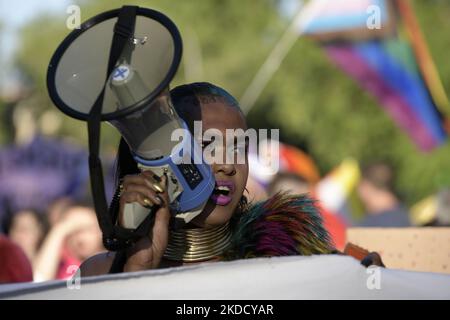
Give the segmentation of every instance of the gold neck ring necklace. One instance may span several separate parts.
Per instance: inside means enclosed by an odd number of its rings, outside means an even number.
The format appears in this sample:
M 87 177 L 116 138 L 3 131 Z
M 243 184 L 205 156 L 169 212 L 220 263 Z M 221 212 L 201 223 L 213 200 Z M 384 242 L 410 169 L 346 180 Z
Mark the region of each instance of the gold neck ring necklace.
M 231 231 L 229 225 L 229 221 L 225 224 L 220 226 L 205 228 L 182 229 L 170 232 L 168 245 L 164 254 L 164 258 L 172 261 L 195 262 L 205 261 L 219 256 L 229 247 L 231 238 Z

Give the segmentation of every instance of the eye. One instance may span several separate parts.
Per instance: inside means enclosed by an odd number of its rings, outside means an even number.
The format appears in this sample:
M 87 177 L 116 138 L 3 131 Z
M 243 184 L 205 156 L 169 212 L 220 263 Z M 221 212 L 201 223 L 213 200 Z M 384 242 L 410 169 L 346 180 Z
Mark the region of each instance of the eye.
M 229 152 L 232 152 L 238 154 L 245 154 L 247 151 L 247 144 L 245 143 L 236 143 L 238 144 L 234 144 L 228 148 Z
M 212 143 L 214 139 L 210 140 L 204 140 L 200 142 L 199 141 L 199 146 L 203 149 L 207 147 L 208 145 Z

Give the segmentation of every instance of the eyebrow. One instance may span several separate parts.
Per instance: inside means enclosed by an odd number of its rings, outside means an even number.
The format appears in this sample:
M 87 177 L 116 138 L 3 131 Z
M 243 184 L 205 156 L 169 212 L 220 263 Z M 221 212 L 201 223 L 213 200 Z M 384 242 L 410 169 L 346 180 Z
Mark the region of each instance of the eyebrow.
M 245 136 L 245 143 L 247 147 L 249 144 L 249 137 L 247 136 Z M 238 137 L 235 136 L 234 138 L 234 142 L 236 145 L 238 141 Z
M 210 140 L 201 140 L 200 143 L 203 147 L 205 147 L 212 143 L 215 140 L 213 135 Z M 246 148 L 249 144 L 249 137 L 247 136 L 245 136 L 245 142 Z M 237 144 L 238 140 L 238 137 L 234 136 L 234 140 L 233 143 L 236 144 Z

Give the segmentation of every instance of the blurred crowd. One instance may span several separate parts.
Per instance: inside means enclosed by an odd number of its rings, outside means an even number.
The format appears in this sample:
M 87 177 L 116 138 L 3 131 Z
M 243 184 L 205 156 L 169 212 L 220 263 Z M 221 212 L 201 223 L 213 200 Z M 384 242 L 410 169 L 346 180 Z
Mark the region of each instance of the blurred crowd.
M 101 239 L 101 232 L 98 225 L 95 213 L 90 203 L 75 202 L 68 198 L 60 198 L 51 203 L 46 212 L 39 212 L 34 209 L 27 209 L 12 213 L 7 216 L 4 223 L 5 235 L 1 237 L 0 253 L 2 257 L 0 267 L 0 282 L 8 282 L 6 278 L 8 274 L 11 282 L 34 281 L 44 281 L 70 278 L 84 260 L 91 256 L 104 250 Z M 5 252 L 15 252 L 9 255 Z

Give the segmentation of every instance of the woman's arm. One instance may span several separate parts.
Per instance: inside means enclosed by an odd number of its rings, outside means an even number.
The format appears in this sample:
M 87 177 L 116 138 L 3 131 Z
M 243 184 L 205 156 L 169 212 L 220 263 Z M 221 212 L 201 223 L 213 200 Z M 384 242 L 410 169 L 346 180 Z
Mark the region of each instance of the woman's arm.
M 64 244 L 66 238 L 72 233 L 92 225 L 92 217 L 90 217 L 88 213 L 81 212 L 71 213 L 67 216 L 50 230 L 35 258 L 33 268 L 34 281 L 46 281 L 55 279 L 61 259 L 61 254 Z
M 126 251 L 126 260 L 123 267 L 123 272 L 129 272 L 157 268 L 160 263 L 168 242 L 169 224 L 170 214 L 168 205 L 169 201 L 167 191 L 166 176 L 162 176 L 159 186 L 165 192 L 158 192 L 154 186 L 155 182 L 153 178 L 153 173 L 148 170 L 137 175 L 129 175 L 124 178 L 119 204 L 119 224 L 123 225 L 123 215 L 125 203 L 139 202 L 142 206 L 156 205 L 158 209 L 155 214 L 155 219 L 153 227 L 148 236 L 142 238 L 138 241 L 130 248 Z M 103 253 L 92 257 L 85 261 L 80 268 L 82 276 L 89 276 L 105 274 L 109 273 L 115 256 L 115 253 Z

